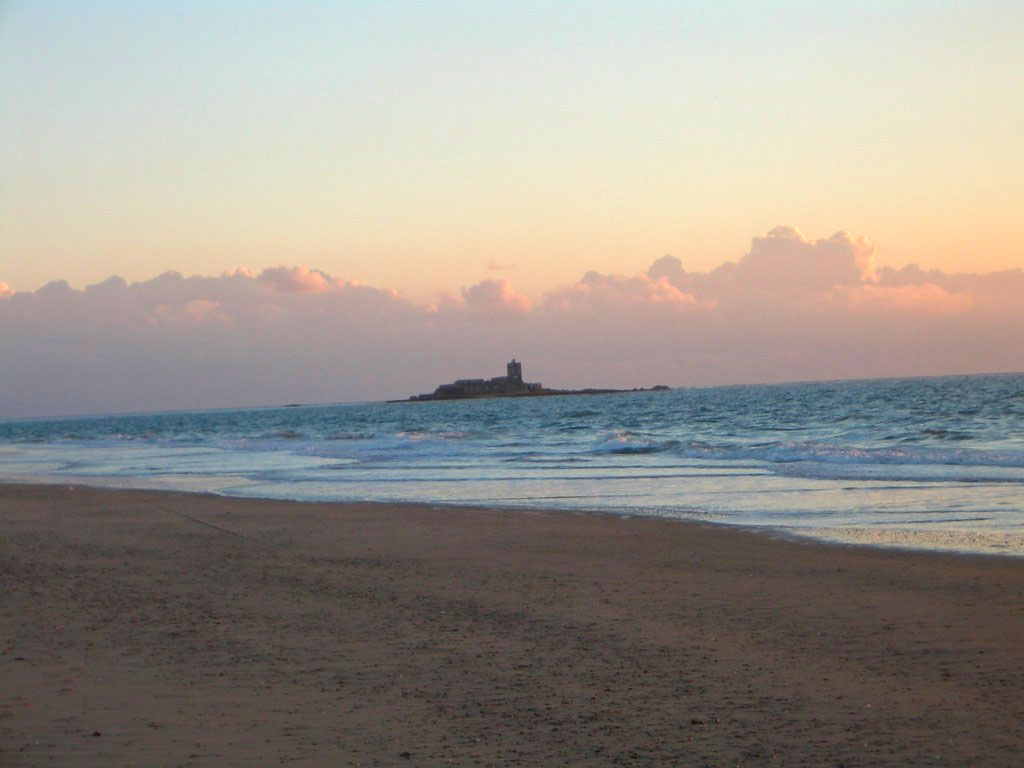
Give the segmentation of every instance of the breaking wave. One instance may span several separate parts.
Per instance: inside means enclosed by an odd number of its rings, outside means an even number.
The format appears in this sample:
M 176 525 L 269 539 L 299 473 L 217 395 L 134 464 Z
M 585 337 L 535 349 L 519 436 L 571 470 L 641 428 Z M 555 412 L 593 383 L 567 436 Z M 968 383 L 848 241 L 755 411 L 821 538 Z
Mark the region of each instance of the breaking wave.
M 307 499 L 390 500 L 588 509 L 698 518 L 757 525 L 846 526 L 900 525 L 1024 529 L 1024 375 L 679 390 L 671 392 L 433 403 L 427 408 L 415 403 L 316 406 L 31 420 L 0 422 L 0 477 L 170 487 L 238 495 Z

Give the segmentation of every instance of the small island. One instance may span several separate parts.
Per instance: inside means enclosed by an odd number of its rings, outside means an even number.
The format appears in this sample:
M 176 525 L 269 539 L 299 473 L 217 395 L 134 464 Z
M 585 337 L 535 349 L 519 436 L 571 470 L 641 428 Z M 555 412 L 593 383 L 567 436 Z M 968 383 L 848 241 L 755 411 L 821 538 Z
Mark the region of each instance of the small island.
M 620 389 L 590 388 L 570 390 L 545 388 L 538 382 L 524 382 L 522 374 L 522 364 L 513 358 L 507 365 L 506 375 L 485 379 L 461 379 L 439 386 L 431 393 L 410 396 L 407 401 L 422 401 L 514 397 L 529 397 L 567 395 L 586 395 L 646 391 L 668 391 L 670 387 L 663 385 L 658 385 L 649 389 L 637 388 L 626 390 Z M 388 402 L 407 402 L 402 400 Z

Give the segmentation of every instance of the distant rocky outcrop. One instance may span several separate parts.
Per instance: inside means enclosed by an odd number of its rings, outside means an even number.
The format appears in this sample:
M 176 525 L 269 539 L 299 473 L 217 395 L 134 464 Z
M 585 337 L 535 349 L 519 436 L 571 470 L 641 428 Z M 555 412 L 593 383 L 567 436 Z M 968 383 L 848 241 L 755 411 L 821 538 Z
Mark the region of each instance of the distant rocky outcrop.
M 522 375 L 522 364 L 513 358 L 507 365 L 506 375 L 485 379 L 461 379 L 445 384 L 441 384 L 431 393 L 409 396 L 408 401 L 454 400 L 508 397 L 527 397 L 584 394 L 604 394 L 635 391 L 649 391 L 639 388 L 629 390 L 594 388 L 588 388 L 572 390 L 544 388 L 540 382 L 524 382 Z M 657 385 L 650 391 L 664 391 L 671 388 L 664 385 Z

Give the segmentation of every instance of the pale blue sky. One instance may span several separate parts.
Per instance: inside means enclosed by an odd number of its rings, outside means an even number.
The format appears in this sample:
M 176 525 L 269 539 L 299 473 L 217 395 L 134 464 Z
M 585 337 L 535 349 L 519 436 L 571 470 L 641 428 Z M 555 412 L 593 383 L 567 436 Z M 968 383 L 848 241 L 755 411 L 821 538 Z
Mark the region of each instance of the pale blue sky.
M 4 0 L 0 10 L 0 280 L 25 291 L 62 277 L 79 287 L 117 273 L 133 281 L 169 270 L 213 275 L 230 268 L 302 263 L 418 297 L 472 283 L 488 274 L 487 261 L 518 266 L 506 275 L 533 294 L 574 279 L 588 269 L 633 273 L 666 252 L 701 271 L 742 255 L 750 239 L 778 224 L 794 224 L 816 238 L 844 228 L 878 242 L 881 262 L 975 271 L 1023 265 L 1024 256 L 1024 2 L 790 3 L 409 3 L 23 2 Z

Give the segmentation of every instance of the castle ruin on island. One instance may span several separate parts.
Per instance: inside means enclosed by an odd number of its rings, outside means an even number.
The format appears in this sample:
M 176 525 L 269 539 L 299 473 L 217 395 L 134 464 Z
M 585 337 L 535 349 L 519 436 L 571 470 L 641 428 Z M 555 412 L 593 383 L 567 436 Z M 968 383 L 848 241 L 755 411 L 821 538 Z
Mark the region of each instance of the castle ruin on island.
M 433 393 L 413 396 L 409 400 L 430 400 L 459 399 L 479 397 L 501 397 L 523 395 L 540 394 L 544 391 L 540 382 L 524 382 L 522 375 L 522 364 L 513 358 L 507 365 L 507 375 L 485 379 L 460 379 L 450 383 L 438 386 Z
M 587 395 L 612 394 L 625 392 L 666 391 L 671 389 L 663 384 L 648 389 L 634 388 L 630 390 L 595 388 L 574 389 L 570 390 L 544 388 L 540 382 L 524 382 L 522 374 L 522 364 L 513 358 L 506 366 L 506 375 L 487 379 L 460 379 L 437 387 L 433 393 L 414 395 L 403 401 L 388 401 L 395 402 L 448 400 L 513 397 L 530 397 L 564 395 Z

